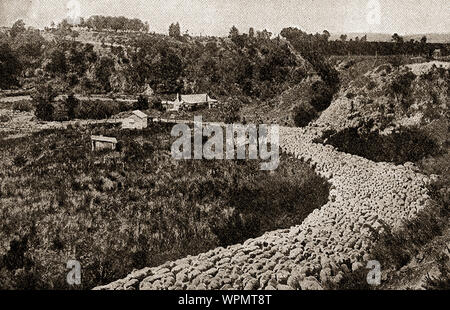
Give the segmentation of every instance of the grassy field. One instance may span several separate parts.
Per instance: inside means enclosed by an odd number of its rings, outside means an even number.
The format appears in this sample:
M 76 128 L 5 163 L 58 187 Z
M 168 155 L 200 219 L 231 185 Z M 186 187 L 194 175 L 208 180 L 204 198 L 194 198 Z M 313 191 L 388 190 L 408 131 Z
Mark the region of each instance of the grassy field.
M 80 260 L 82 267 L 82 289 L 104 284 L 124 276 L 135 268 L 158 265 L 166 261 L 205 251 L 215 247 L 238 243 L 267 231 L 299 224 L 313 210 L 324 204 L 327 200 L 329 185 L 304 164 L 283 156 L 279 167 L 274 173 L 259 171 L 259 161 L 174 161 L 170 155 L 170 128 L 163 125 L 154 125 L 143 131 L 123 131 L 111 126 L 46 130 L 22 138 L 2 140 L 0 144 L 0 215 L 2 222 L 0 233 L 0 288 L 49 288 L 66 289 L 66 262 L 70 259 Z M 117 150 L 92 153 L 90 147 L 90 134 L 100 134 L 116 137 L 119 142 Z

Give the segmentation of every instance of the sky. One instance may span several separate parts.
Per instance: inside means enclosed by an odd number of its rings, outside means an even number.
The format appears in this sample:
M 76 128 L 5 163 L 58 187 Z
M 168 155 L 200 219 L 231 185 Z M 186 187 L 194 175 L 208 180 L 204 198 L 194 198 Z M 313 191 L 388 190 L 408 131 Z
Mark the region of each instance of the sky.
M 59 22 L 69 14 L 78 14 L 84 18 L 92 15 L 123 16 L 131 18 L 138 18 L 149 23 L 151 32 L 167 33 L 171 22 L 179 22 L 183 33 L 187 31 L 193 35 L 226 35 L 233 24 L 242 32 L 247 32 L 250 27 L 260 30 L 266 29 L 276 34 L 286 27 L 297 27 L 308 32 L 321 32 L 325 29 L 332 33 L 349 33 L 353 32 L 414 34 L 450 32 L 450 0 L 0 0 L 0 26 L 10 26 L 18 19 L 23 19 L 27 25 L 40 28 L 50 25 L 51 21 Z

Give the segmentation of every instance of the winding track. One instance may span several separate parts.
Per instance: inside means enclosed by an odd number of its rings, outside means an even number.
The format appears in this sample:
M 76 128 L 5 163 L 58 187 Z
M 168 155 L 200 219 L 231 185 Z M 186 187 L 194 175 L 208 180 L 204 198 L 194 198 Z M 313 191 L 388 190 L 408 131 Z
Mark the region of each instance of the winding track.
M 144 290 L 157 289 L 320 289 L 326 281 L 339 282 L 345 273 L 365 267 L 370 258 L 368 251 L 373 243 L 370 230 L 380 231 L 386 225 L 394 229 L 400 228 L 403 220 L 412 218 L 429 203 L 430 199 L 426 187 L 430 178 L 412 171 L 408 166 L 397 166 L 387 163 L 376 163 L 361 157 L 339 152 L 332 147 L 316 144 L 311 141 L 321 133 L 321 127 L 296 128 L 280 127 L 280 147 L 282 151 L 308 163 L 318 174 L 327 178 L 332 185 L 328 203 L 311 213 L 302 224 L 286 229 L 268 232 L 262 236 L 227 248 L 218 248 L 196 256 L 191 256 L 164 264 L 158 267 L 134 271 L 125 278 L 94 289 Z

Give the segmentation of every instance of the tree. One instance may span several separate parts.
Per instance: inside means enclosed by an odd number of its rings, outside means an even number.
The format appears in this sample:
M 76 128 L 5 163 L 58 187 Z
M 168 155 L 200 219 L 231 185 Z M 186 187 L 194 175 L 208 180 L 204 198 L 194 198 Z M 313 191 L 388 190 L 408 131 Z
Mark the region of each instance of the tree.
M 161 57 L 159 65 L 159 77 L 160 87 L 159 91 L 165 93 L 175 93 L 180 91 L 182 87 L 182 82 L 181 78 L 183 69 L 183 65 L 182 61 L 175 51 L 171 50 L 161 50 Z
M 272 33 L 268 31 L 265 29 L 262 31 L 257 31 L 257 38 L 263 40 L 268 40 L 272 37 Z
M 138 98 L 137 102 L 135 103 L 134 108 L 138 110 L 147 110 L 149 107 L 149 103 L 147 97 L 140 95 Z
M 67 110 L 67 112 L 69 119 L 74 119 L 75 117 L 75 111 L 76 109 L 79 105 L 79 100 L 75 97 L 73 93 L 71 93 L 67 98 L 64 103 L 65 106 Z
M 328 41 L 331 36 L 330 32 L 326 30 L 324 30 L 322 36 L 325 41 Z
M 334 93 L 334 91 L 333 87 L 322 81 L 317 81 L 313 83 L 312 88 L 312 93 L 310 103 L 315 109 L 315 110 L 319 112 L 323 111 L 329 107 L 332 101 Z
M 64 51 L 62 51 L 60 47 L 57 47 L 50 53 L 49 60 L 45 67 L 46 71 L 47 71 L 54 74 L 66 74 L 68 70 L 67 65 L 67 63 Z
M 172 23 L 169 28 L 169 36 L 175 38 L 180 38 L 181 36 L 181 31 L 179 23 L 177 22 L 176 24 Z
M 229 37 L 230 38 L 232 39 L 238 37 L 239 35 L 239 30 L 233 25 L 231 29 L 230 28 Z
M 31 96 L 36 107 L 35 115 L 38 119 L 47 121 L 51 121 L 53 117 L 53 113 L 54 109 L 52 103 L 57 96 L 58 96 L 58 92 L 49 84 L 45 84 L 43 85 L 39 85 L 35 90 Z
M 94 74 L 99 88 L 104 91 L 108 92 L 112 90 L 111 89 L 110 78 L 114 70 L 114 60 L 107 56 L 103 56 L 96 64 L 94 70 Z
M 74 40 L 79 36 L 79 32 L 75 31 L 71 31 L 71 32 L 70 36 L 72 37 L 72 41 L 76 41 Z
M 250 27 L 249 32 L 249 38 L 254 38 L 255 36 L 255 31 L 253 27 Z
M 18 84 L 17 77 L 20 73 L 21 69 L 21 65 L 18 59 L 8 44 L 4 43 L 0 43 L 0 88 L 5 89 Z
M 394 68 L 398 70 L 402 64 L 402 58 L 400 56 L 396 55 L 393 56 L 388 59 L 388 61 Z
M 158 97 L 152 97 L 151 102 L 151 107 L 156 110 L 161 111 L 163 111 L 163 107 L 161 99 Z
M 10 31 L 10 35 L 14 38 L 18 35 L 26 31 L 25 24 L 23 20 L 22 19 L 18 19 L 13 25 Z
M 396 43 L 403 43 L 404 41 L 403 37 L 400 36 L 396 33 L 394 33 L 392 37 L 392 41 Z
M 52 104 L 47 102 L 41 102 L 36 105 L 35 115 L 39 120 L 48 121 L 52 121 L 53 119 L 54 108 Z
M 140 30 L 147 33 L 148 32 L 149 32 L 150 27 L 147 21 L 146 21 L 143 26 L 142 26 Z

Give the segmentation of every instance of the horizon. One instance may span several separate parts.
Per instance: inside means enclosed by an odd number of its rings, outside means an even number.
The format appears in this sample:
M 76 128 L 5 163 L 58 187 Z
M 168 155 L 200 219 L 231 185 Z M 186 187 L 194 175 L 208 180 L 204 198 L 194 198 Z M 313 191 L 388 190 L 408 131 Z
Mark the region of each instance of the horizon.
M 265 29 L 277 35 L 285 27 L 296 27 L 310 33 L 321 33 L 324 29 L 334 34 L 351 33 L 416 35 L 429 33 L 441 34 L 450 33 L 450 12 L 447 0 L 400 0 L 395 2 L 386 0 L 337 0 L 332 3 L 324 0 L 284 0 L 281 4 L 274 0 L 260 0 L 256 2 L 248 0 L 192 0 L 188 1 L 176 0 L 116 0 L 113 7 L 109 0 L 0 0 L 0 26 L 11 26 L 17 19 L 23 19 L 26 25 L 41 29 L 49 25 L 53 20 L 56 24 L 68 16 L 69 8 L 79 16 L 87 18 L 93 15 L 116 16 L 124 16 L 128 18 L 138 18 L 149 23 L 150 32 L 167 33 L 170 23 L 179 22 L 183 34 L 187 31 L 192 35 L 201 35 L 222 36 L 227 35 L 233 24 L 242 32 L 247 32 L 250 27 L 259 30 Z

